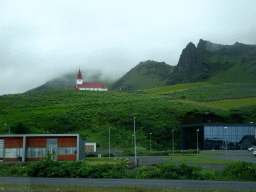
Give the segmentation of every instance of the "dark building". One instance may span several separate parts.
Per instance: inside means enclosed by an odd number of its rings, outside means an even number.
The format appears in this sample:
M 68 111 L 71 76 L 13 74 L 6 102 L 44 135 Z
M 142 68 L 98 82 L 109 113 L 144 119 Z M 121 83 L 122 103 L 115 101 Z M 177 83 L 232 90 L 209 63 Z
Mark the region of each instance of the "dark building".
M 241 149 L 245 149 L 250 146 L 241 145 L 241 142 L 244 136 L 251 136 L 255 138 L 255 124 L 234 124 L 214 123 L 205 123 L 201 124 L 197 124 L 185 125 L 181 126 L 181 150 L 193 149 L 197 149 L 197 140 L 198 142 L 198 149 L 227 149 Z
M 251 135 L 245 135 L 239 143 L 242 148 L 245 149 L 246 149 L 252 146 L 256 146 L 256 141 L 255 136 Z

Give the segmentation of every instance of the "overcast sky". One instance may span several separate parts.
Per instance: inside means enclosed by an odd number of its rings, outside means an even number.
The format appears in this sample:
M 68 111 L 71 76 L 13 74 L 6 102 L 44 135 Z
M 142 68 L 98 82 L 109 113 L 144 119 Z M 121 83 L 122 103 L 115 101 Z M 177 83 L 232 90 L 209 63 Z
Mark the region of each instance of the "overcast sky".
M 214 43 L 231 45 L 237 42 L 248 44 L 256 44 L 256 0 L 141 0 L 104 0 L 100 1 L 82 0 L 30 0 L 18 0 L 14 1 L 8 0 L 0 0 L 0 95 L 21 93 L 41 85 L 54 78 L 67 73 L 77 71 L 80 67 L 82 72 L 88 70 L 101 70 L 104 76 L 115 78 L 119 78 L 142 61 L 150 60 L 163 61 L 170 65 L 177 65 L 180 54 L 189 42 L 198 43 L 199 39 L 209 40 Z

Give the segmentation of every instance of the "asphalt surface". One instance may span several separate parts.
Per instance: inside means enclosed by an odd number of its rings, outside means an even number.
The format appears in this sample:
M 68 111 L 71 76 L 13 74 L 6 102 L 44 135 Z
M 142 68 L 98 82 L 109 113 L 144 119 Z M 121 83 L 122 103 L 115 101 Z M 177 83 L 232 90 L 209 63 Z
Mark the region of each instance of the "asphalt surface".
M 211 181 L 189 180 L 163 180 L 141 179 L 97 179 L 75 178 L 37 178 L 15 177 L 7 177 L 5 178 L 0 178 L 0 184 L 8 183 L 9 184 L 35 185 L 63 186 L 75 185 L 82 186 L 108 187 L 134 186 L 135 187 L 158 188 L 186 189 L 218 189 L 241 190 L 256 190 L 256 182 L 227 181 Z
M 229 181 L 209 181 L 187 180 L 170 180 L 134 179 L 98 179 L 76 178 L 39 178 L 17 177 L 0 177 L 0 184 L 12 184 L 35 185 L 43 185 L 60 186 L 75 185 L 84 186 L 107 187 L 114 187 L 129 186 L 159 188 L 186 189 L 218 189 L 241 190 L 251 190 L 256 191 L 256 182 Z M 223 155 L 200 155 L 200 156 L 212 158 L 225 159 L 237 161 L 244 161 L 254 163 L 256 164 L 256 158 L 251 151 L 226 151 L 209 151 L 205 151 L 200 154 L 207 152 L 221 153 Z M 163 156 L 143 156 L 145 157 L 138 156 L 140 166 L 146 166 L 156 164 L 159 162 L 166 162 L 160 158 L 166 158 Z M 228 165 L 200 164 L 196 164 L 206 169 L 221 169 Z M 123 157 L 129 159 L 129 161 L 134 163 L 135 157 Z M 190 163 L 194 165 L 196 163 Z
M 223 159 L 237 161 L 242 161 L 254 163 L 256 166 L 256 157 L 252 154 L 253 152 L 252 151 L 248 151 L 242 150 L 243 151 L 237 150 L 232 151 L 234 150 L 226 151 L 201 151 L 199 157 L 204 157 L 218 159 Z M 138 162 L 139 166 L 148 166 L 156 164 L 160 162 L 164 162 L 166 161 L 161 159 L 166 158 L 170 158 L 173 156 L 140 156 L 136 158 L 138 158 Z M 189 162 L 185 164 L 192 165 L 196 165 L 200 166 L 204 169 L 210 169 L 212 170 L 219 169 L 219 170 L 224 168 L 229 165 L 227 164 L 213 164 L 193 163 L 189 163 Z M 133 165 L 135 161 L 135 157 L 122 157 L 126 159 L 128 159 Z M 222 155 L 202 155 L 205 153 L 219 153 Z M 172 161 L 177 164 L 181 162 L 178 162 Z M 116 158 L 120 160 L 120 157 Z M 181 156 L 176 156 L 179 157 Z

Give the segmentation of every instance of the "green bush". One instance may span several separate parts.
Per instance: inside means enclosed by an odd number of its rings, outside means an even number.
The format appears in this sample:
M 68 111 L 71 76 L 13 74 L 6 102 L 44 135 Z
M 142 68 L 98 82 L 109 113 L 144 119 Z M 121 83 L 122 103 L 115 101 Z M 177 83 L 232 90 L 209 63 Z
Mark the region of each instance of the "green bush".
M 101 156 L 103 157 L 109 157 L 109 153 L 106 153 Z M 112 153 L 110 153 L 110 157 L 114 157 L 116 156 Z
M 90 153 L 86 153 L 86 157 L 98 157 L 98 153 L 94 152 L 88 152 Z
M 52 154 L 50 153 L 48 153 L 45 159 L 40 159 L 39 161 L 28 164 L 25 168 L 25 175 L 31 177 L 52 177 L 59 176 L 58 171 L 59 173 L 60 162 L 56 161 L 55 162 L 52 158 Z
M 126 171 L 128 167 L 128 165 L 127 165 L 129 161 L 128 160 L 128 159 L 119 158 L 121 159 L 118 161 L 115 159 L 114 159 L 117 164 L 115 164 L 113 165 L 111 170 L 109 172 L 103 173 L 104 178 L 124 178 L 126 175 Z
M 143 167 L 141 168 L 137 168 L 134 170 L 134 174 L 135 172 L 136 174 L 135 178 L 138 179 L 143 179 L 156 178 L 160 178 L 161 176 L 161 170 L 159 168 L 155 167 Z
M 245 162 L 236 162 L 223 169 L 223 177 L 232 180 L 243 180 L 252 181 L 256 181 L 256 166 L 251 163 Z
M 198 166 L 189 166 L 184 163 L 183 163 L 176 165 L 174 163 L 170 163 L 166 162 L 164 163 L 160 163 L 155 166 L 161 170 L 161 178 L 168 179 L 198 179 L 199 176 L 201 171 L 202 171 L 202 168 Z
M 91 168 L 90 172 L 88 174 L 88 178 L 103 178 L 105 173 L 108 173 L 110 168 L 109 165 L 105 164 L 99 164 L 95 165 L 92 165 Z
M 25 175 L 31 177 L 77 177 L 98 178 L 103 178 L 103 173 L 108 172 L 109 172 L 109 167 L 107 164 L 89 165 L 84 161 L 78 161 L 66 162 L 68 161 L 60 162 L 52 160 L 52 154 L 48 152 L 46 159 L 40 160 L 27 165 L 25 168 Z
M 17 176 L 23 176 L 23 175 L 25 172 L 25 168 L 22 164 L 14 163 L 7 163 L 1 162 L 0 165 L 0 177 L 4 177 Z

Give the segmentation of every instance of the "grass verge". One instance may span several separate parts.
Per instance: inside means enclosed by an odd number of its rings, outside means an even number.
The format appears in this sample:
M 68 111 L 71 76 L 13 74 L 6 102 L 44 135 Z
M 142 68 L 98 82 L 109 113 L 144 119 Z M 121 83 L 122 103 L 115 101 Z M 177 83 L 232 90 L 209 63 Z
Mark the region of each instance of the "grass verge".
M 219 155 L 223 155 L 220 153 L 215 153 L 207 152 L 205 153 L 200 153 L 197 155 L 202 156 L 206 156 Z M 188 154 L 174 153 L 174 156 L 195 156 L 198 154 Z M 173 156 L 173 153 L 170 153 L 167 155 L 172 156 Z
M 201 157 L 199 158 L 195 156 L 187 156 L 183 157 L 175 157 L 161 158 L 161 160 L 177 161 L 186 163 L 187 162 L 199 163 L 214 164 L 227 164 L 234 163 L 235 161 L 220 159 L 216 159 L 204 157 Z
M 113 160 L 115 159 L 109 158 L 89 158 L 84 161 L 87 162 L 89 164 L 94 164 L 92 165 L 99 164 L 106 164 L 104 163 L 109 164 L 116 164 L 118 163 Z
M 0 190 L 8 191 L 10 190 L 15 191 L 13 190 L 26 191 L 84 191 L 89 192 L 87 191 L 94 192 L 110 191 L 117 192 L 132 192 L 136 191 L 147 192 L 167 192 L 165 191 L 172 192 L 192 192 L 196 190 L 181 189 L 161 188 L 154 188 L 134 187 L 102 187 L 82 186 L 56 186 L 36 185 L 29 185 L 9 184 L 3 184 L 1 185 L 0 186 Z M 219 190 L 213 189 L 204 189 L 201 191 L 210 192 L 217 192 L 215 191 L 222 192 L 229 192 L 232 190 L 227 190 L 217 189 Z M 243 191 L 246 192 L 248 191 Z

